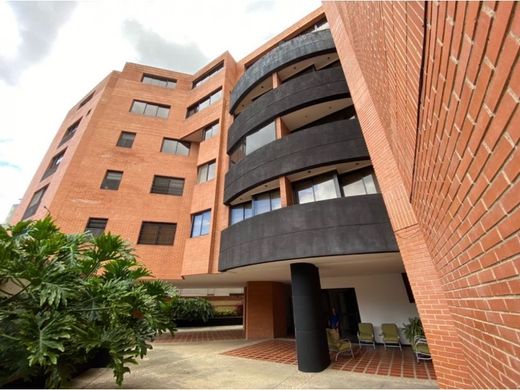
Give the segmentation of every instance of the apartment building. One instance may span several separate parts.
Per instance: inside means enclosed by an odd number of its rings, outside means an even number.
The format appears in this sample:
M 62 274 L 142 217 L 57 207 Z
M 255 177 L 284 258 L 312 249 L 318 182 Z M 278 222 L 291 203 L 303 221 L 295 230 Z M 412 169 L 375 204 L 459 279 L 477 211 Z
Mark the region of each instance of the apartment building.
M 245 338 L 270 338 L 296 335 L 299 370 L 317 372 L 330 365 L 324 327 L 333 306 L 341 315 L 342 335 L 355 337 L 358 322 L 373 322 L 377 341 L 381 341 L 378 326 L 385 321 L 401 325 L 414 315 L 422 318 L 440 387 L 516 387 L 520 381 L 519 188 L 518 120 L 520 19 L 516 3 L 327 3 L 238 62 L 227 51 L 193 75 L 129 63 L 119 72 L 113 71 L 69 111 L 14 215 L 14 220 L 38 218 L 50 212 L 65 232 L 108 231 L 125 236 L 154 275 L 183 288 L 245 288 Z

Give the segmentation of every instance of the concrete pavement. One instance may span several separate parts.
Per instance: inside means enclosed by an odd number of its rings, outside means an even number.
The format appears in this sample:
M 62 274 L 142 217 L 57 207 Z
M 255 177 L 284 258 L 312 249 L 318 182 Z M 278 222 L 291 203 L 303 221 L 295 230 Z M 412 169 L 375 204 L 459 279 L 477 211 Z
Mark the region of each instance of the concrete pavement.
M 300 373 L 295 365 L 291 365 L 220 355 L 223 352 L 258 342 L 249 342 L 242 339 L 199 343 L 171 344 L 162 344 L 156 343 L 145 359 L 139 361 L 139 365 L 131 367 L 132 373 L 125 376 L 123 388 L 206 388 L 217 389 L 228 388 L 232 389 L 241 388 L 289 388 L 293 389 L 310 388 L 437 388 L 436 381 L 420 380 L 361 374 L 329 369 L 319 373 Z M 116 387 L 111 369 L 106 368 L 89 370 L 77 378 L 72 384 L 72 388 L 112 388 Z

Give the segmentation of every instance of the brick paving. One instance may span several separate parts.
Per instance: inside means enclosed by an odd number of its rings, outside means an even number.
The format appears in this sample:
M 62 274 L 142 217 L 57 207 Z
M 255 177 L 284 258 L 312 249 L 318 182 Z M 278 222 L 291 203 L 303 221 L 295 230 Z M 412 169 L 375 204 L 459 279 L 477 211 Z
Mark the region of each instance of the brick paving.
M 161 343 L 179 343 L 202 342 L 214 341 L 223 340 L 231 340 L 242 339 L 244 338 L 244 334 L 243 330 L 210 330 L 208 331 L 178 332 L 172 337 L 168 334 L 164 334 L 156 338 L 154 342 Z
M 405 347 L 402 352 L 397 349 L 392 348 L 385 350 L 383 346 L 377 346 L 375 350 L 370 347 L 360 347 L 355 346 L 354 351 L 355 357 L 340 355 L 338 361 L 334 361 L 331 355 L 332 369 L 369 374 L 397 377 L 435 380 L 436 376 L 432 363 L 428 361 L 417 362 L 411 348 Z M 289 364 L 297 364 L 295 342 L 282 340 L 270 340 L 262 342 L 222 353 L 225 355 L 260 360 Z

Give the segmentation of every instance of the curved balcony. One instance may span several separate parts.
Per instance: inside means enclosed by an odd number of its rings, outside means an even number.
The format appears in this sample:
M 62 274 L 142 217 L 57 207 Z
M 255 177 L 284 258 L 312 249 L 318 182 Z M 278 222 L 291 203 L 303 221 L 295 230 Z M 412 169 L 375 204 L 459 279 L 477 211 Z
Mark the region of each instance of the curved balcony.
M 234 113 L 238 105 L 245 95 L 253 89 L 256 85 L 274 72 L 295 62 L 317 55 L 335 51 L 335 45 L 329 29 L 302 35 L 284 43 L 272 50 L 251 66 L 238 81 L 231 94 L 230 107 L 230 112 Z
M 397 252 L 398 249 L 381 194 L 369 195 L 341 198 L 298 205 L 283 208 L 245 220 L 229 227 L 222 232 L 219 262 L 219 272 L 235 268 L 257 264 L 284 260 L 330 256 L 390 252 Z
M 369 159 L 368 151 L 357 119 L 352 119 L 328 123 L 297 132 L 272 142 L 266 145 L 247 156 L 241 161 L 230 168 L 225 177 L 224 202 L 229 203 L 245 192 L 261 184 L 278 177 L 310 168 L 342 162 Z
M 342 69 L 338 67 L 314 72 L 297 77 L 260 97 L 237 117 L 228 130 L 227 150 L 228 155 L 243 137 L 255 130 L 269 123 L 277 117 L 304 107 L 330 100 L 342 98 L 349 96 L 349 90 Z

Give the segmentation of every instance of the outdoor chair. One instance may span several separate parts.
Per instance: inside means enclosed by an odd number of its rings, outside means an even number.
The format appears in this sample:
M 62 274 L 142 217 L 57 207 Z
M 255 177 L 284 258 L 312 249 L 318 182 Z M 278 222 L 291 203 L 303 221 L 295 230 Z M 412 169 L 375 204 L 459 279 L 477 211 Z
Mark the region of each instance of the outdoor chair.
M 392 323 L 388 323 L 386 324 L 382 324 L 381 329 L 382 327 L 382 335 L 385 348 L 390 347 L 398 347 L 402 352 L 402 348 L 400 340 L 399 330 L 396 324 Z
M 374 349 L 375 349 L 375 342 L 374 329 L 372 323 L 359 323 L 358 326 L 358 334 L 357 332 L 358 342 L 359 346 L 361 347 L 361 343 L 367 343 L 372 344 Z
M 338 331 L 335 329 L 326 328 L 329 351 L 336 352 L 335 362 L 338 360 L 338 356 L 342 353 L 350 353 L 351 356 L 354 357 L 354 355 L 351 342 L 348 340 L 344 340 L 340 339 Z
M 426 338 L 422 336 L 416 336 L 413 343 L 412 342 L 412 347 L 416 356 L 418 364 L 421 360 L 432 360 L 431 354 L 428 346 Z

